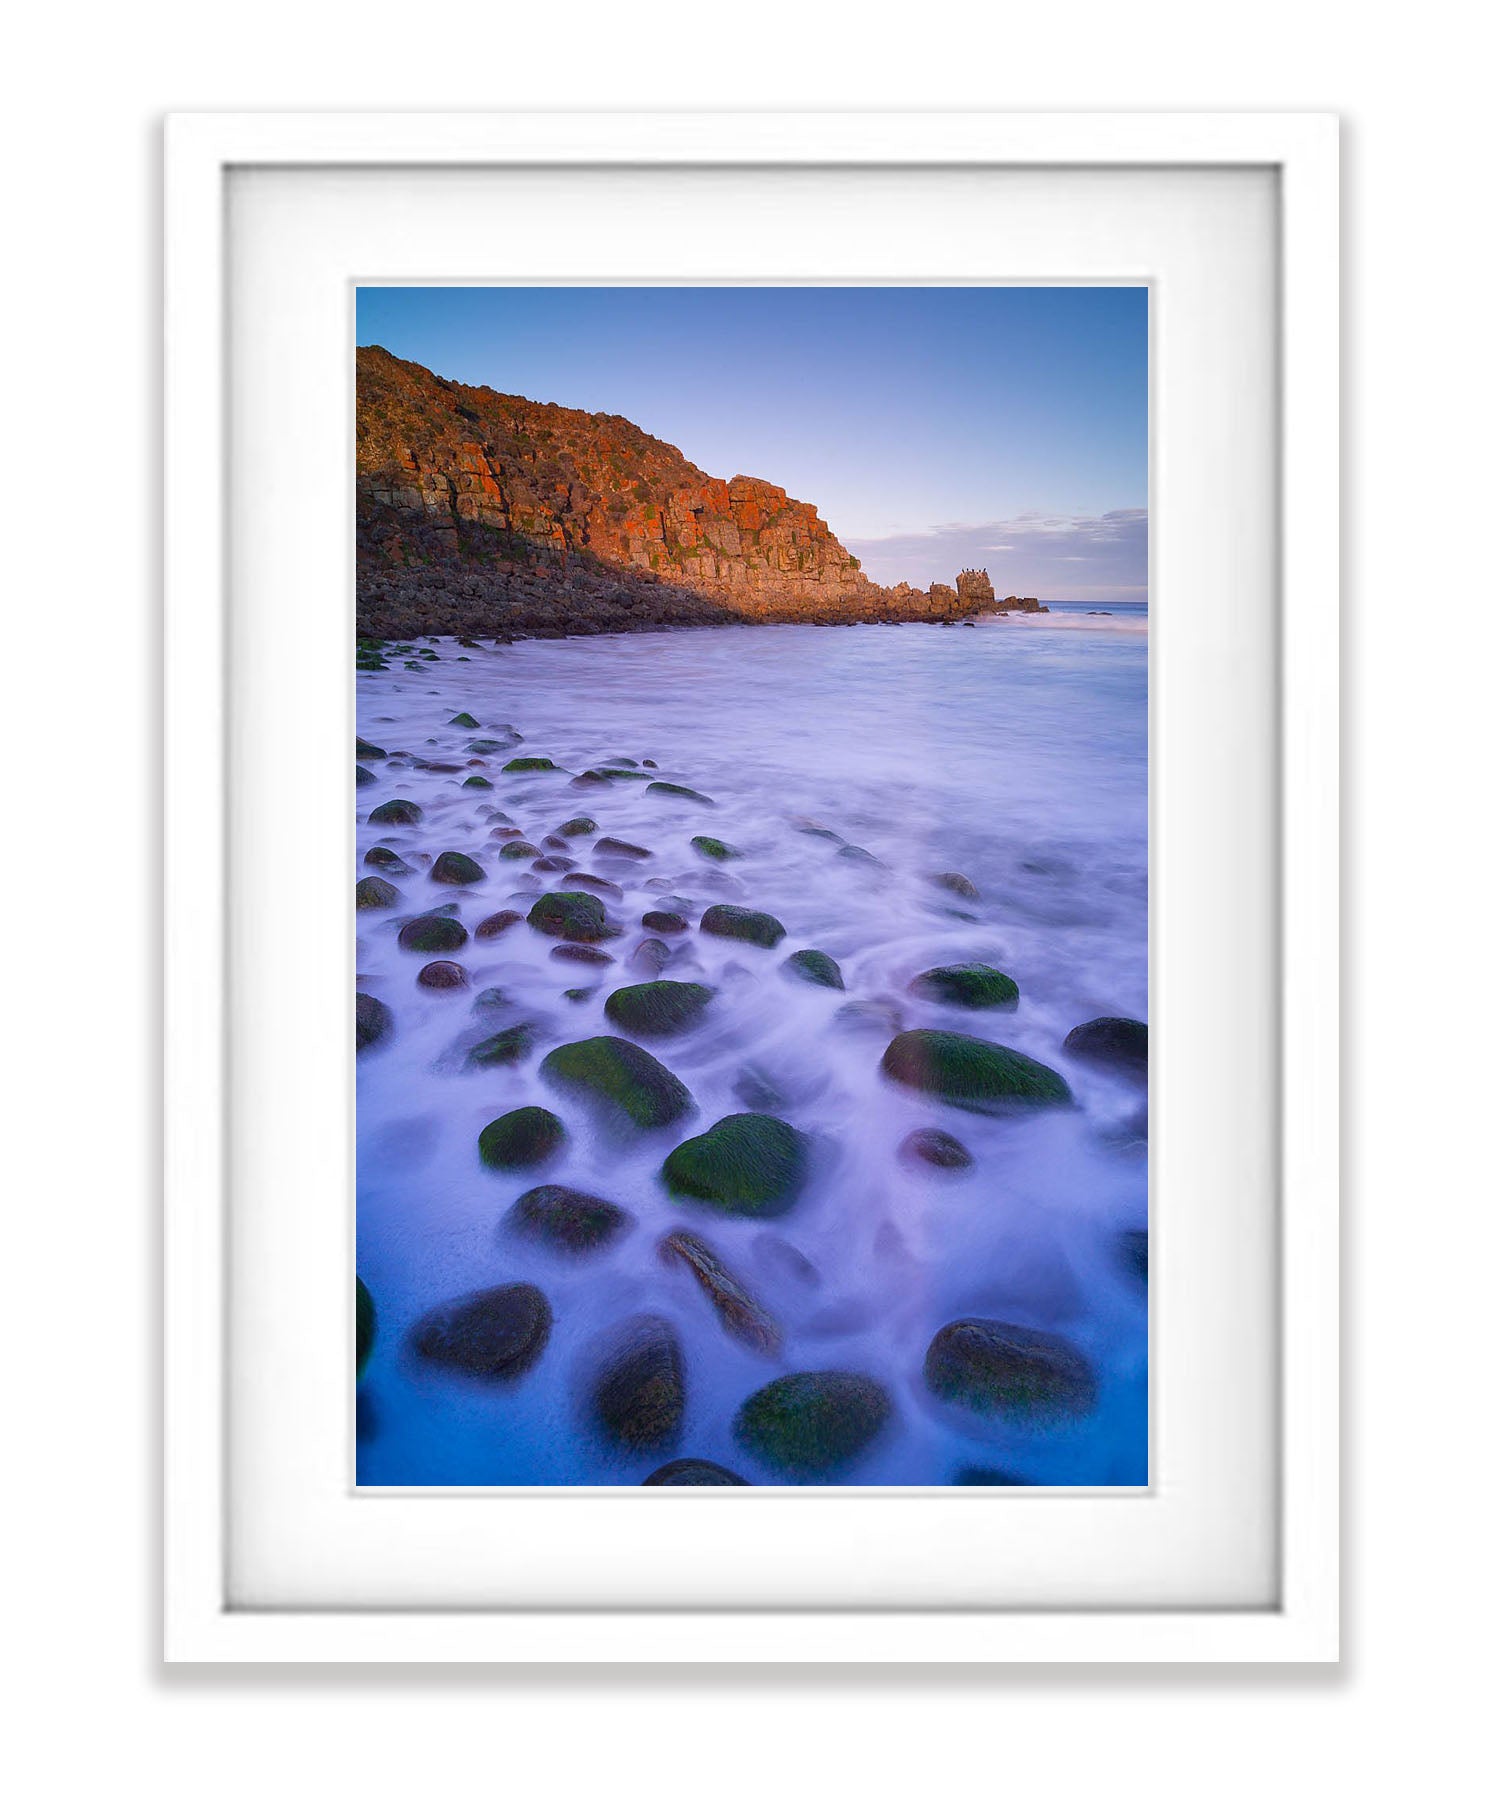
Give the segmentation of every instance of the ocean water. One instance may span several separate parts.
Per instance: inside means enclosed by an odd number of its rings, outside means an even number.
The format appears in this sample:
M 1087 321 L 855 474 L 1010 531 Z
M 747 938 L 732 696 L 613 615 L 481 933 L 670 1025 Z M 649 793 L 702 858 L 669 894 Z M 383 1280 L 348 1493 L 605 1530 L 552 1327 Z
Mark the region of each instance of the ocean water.
M 379 1307 L 379 1336 L 358 1396 L 358 1478 L 363 1485 L 637 1484 L 669 1456 L 704 1457 L 766 1482 L 730 1429 L 741 1401 L 779 1373 L 836 1368 L 873 1375 L 892 1397 L 891 1420 L 838 1484 L 947 1484 L 972 1468 L 1035 1484 L 1132 1485 L 1147 1480 L 1146 1292 L 1121 1243 L 1148 1223 L 1143 1095 L 1129 1084 L 1063 1057 L 1068 1030 L 1103 1013 L 1147 1018 L 1147 634 L 1142 606 L 953 627 L 736 628 L 438 649 L 440 662 L 358 675 L 358 731 L 388 750 L 465 765 L 468 739 L 507 724 L 569 772 L 629 756 L 714 798 L 714 808 L 646 793 L 644 781 L 574 790 L 567 774 L 503 775 L 504 754 L 485 758 L 493 792 L 463 789 L 463 774 L 377 764 L 378 782 L 357 790 L 357 856 L 384 842 L 412 863 L 397 910 L 358 914 L 358 984 L 393 1008 L 393 1035 L 358 1059 L 357 1267 Z M 710 983 L 717 996 L 694 1032 L 645 1045 L 692 1090 L 698 1116 L 662 1131 L 613 1133 L 542 1081 L 537 1064 L 552 1045 L 612 1031 L 602 1007 L 610 988 L 649 977 L 627 967 L 647 908 L 683 899 L 696 928 L 673 939 L 665 977 Z M 430 993 L 414 980 L 425 959 L 397 945 L 400 920 L 449 901 L 471 927 L 568 879 L 499 860 L 494 811 L 502 808 L 533 843 L 578 812 L 653 853 L 640 865 L 604 864 L 577 839 L 579 865 L 625 886 L 604 971 L 552 959 L 553 942 L 523 926 L 458 951 L 468 989 Z M 943 1323 L 971 1315 L 1060 1333 L 1090 1360 L 1100 1389 L 1086 1420 L 1025 1428 L 939 1405 L 921 1380 L 925 1347 Z M 769 1221 L 731 1218 L 667 1195 L 657 1172 L 675 1142 L 739 1111 L 747 1069 L 778 1094 L 778 1113 L 815 1140 L 814 1180 L 790 1213 Z M 879 1072 L 890 1027 L 853 1028 L 835 1016 L 849 1000 L 885 1002 L 906 1026 L 941 1026 L 1006 1043 L 1064 1072 L 1078 1106 L 1021 1118 L 981 1118 L 895 1086 Z M 662 1453 L 628 1457 L 600 1442 L 587 1423 L 587 1391 L 611 1325 L 643 1311 L 670 1319 L 684 1346 L 688 1398 L 680 1442 Z M 492 1387 L 420 1362 L 405 1340 L 425 1310 L 470 1291 L 515 1279 L 538 1284 L 555 1314 L 546 1351 L 517 1381 Z M 615 1200 L 635 1227 L 605 1250 L 571 1260 L 513 1235 L 501 1218 L 523 1189 L 555 1181 Z M 685 1227 L 703 1236 L 783 1328 L 782 1352 L 767 1358 L 730 1337 L 689 1272 L 658 1259 L 662 1234 Z M 481 1165 L 475 1140 L 491 1118 L 530 1102 L 557 1110 L 571 1133 L 564 1155 L 540 1172 L 503 1175 Z M 911 977 L 938 964 L 992 962 L 1020 984 L 1016 1012 L 961 1011 L 912 997 Z M 697 916 L 717 900 L 771 911 L 788 929 L 776 951 L 699 934 Z M 896 1150 L 915 1126 L 952 1131 L 976 1157 L 961 1174 L 909 1167 Z M 465 1069 L 470 1044 L 522 1018 L 537 1024 L 538 1048 L 520 1068 Z M 843 994 L 790 980 L 780 965 L 803 946 L 827 951 L 842 967 Z M 434 884 L 426 865 L 449 848 L 477 858 L 486 879 L 467 889 Z M 370 826 L 369 808 L 396 795 L 417 800 L 426 816 L 417 828 Z M 704 831 L 737 846 L 738 861 L 709 864 L 688 843 Z M 981 897 L 961 900 L 930 879 L 943 870 L 966 875 Z M 480 1017 L 473 999 L 494 986 L 507 1005 Z M 847 858 L 809 822 L 877 859 Z M 460 709 L 480 720 L 479 734 L 446 723 Z

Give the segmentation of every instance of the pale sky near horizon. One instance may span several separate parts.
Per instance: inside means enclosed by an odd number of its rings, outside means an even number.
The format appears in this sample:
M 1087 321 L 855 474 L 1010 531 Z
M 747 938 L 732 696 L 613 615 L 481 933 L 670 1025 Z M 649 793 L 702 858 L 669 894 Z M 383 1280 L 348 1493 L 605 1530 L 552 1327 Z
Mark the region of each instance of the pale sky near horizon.
M 582 288 L 370 287 L 357 291 L 357 343 L 379 344 L 450 379 L 591 411 L 620 414 L 676 447 L 710 475 L 759 475 L 813 505 L 876 581 L 951 581 L 959 566 L 988 566 L 998 591 L 1106 601 L 1145 598 L 1147 473 L 1147 292 L 1145 288 Z

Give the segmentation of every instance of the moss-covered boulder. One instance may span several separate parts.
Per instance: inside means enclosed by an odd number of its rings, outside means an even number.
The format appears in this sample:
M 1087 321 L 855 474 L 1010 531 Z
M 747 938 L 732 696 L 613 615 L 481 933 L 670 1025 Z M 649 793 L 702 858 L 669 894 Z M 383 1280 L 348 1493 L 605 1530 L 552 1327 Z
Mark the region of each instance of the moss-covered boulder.
M 445 913 L 431 912 L 410 918 L 402 926 L 397 940 L 405 950 L 426 955 L 434 955 L 457 950 L 467 942 L 468 934 L 461 921 Z
M 689 1270 L 710 1302 L 726 1332 L 760 1353 L 775 1356 L 780 1350 L 783 1335 L 776 1321 L 703 1239 L 690 1231 L 674 1231 L 662 1239 L 658 1248 L 661 1259 L 668 1264 L 680 1264 Z
M 479 1136 L 478 1147 L 481 1160 L 488 1167 L 499 1169 L 534 1167 L 550 1159 L 563 1147 L 567 1134 L 561 1120 L 548 1109 L 533 1104 L 503 1114 L 484 1127 Z
M 1098 1388 L 1090 1364 L 1072 1344 L 1055 1334 L 992 1319 L 964 1318 L 948 1323 L 932 1338 L 924 1362 L 924 1378 L 929 1389 L 940 1399 L 983 1414 L 995 1414 L 1021 1423 L 1045 1423 L 1080 1416 L 1094 1409 Z
M 403 875 L 412 873 L 412 868 L 396 851 L 384 846 L 374 846 L 366 852 L 364 859 L 365 865 L 384 869 L 389 873 Z
M 402 895 L 393 885 L 377 876 L 367 876 L 357 881 L 355 889 L 355 904 L 357 910 L 385 909 L 399 905 Z
M 587 891 L 561 891 L 542 895 L 532 906 L 527 916 L 532 928 L 548 936 L 578 943 L 595 943 L 616 935 L 615 928 L 610 925 L 601 898 Z
M 609 1200 L 558 1184 L 544 1184 L 523 1192 L 506 1215 L 506 1224 L 517 1233 L 544 1243 L 573 1256 L 603 1247 L 633 1225 L 631 1214 Z
M 523 920 L 523 914 L 513 909 L 503 909 L 493 914 L 489 915 L 475 927 L 474 935 L 477 940 L 489 940 L 499 936 Z
M 1015 1011 L 1019 998 L 1019 987 L 1012 978 L 989 965 L 973 962 L 939 967 L 919 973 L 909 984 L 909 991 L 919 998 L 943 1004 L 972 1009 L 996 1008 Z
M 499 852 L 501 858 L 510 861 L 529 860 L 539 855 L 539 847 L 525 838 L 511 840 L 503 844 Z
M 785 928 L 772 914 L 728 904 L 718 904 L 707 908 L 700 921 L 700 930 L 705 933 L 751 943 L 770 949 L 775 947 L 786 935 Z
M 680 1431 L 686 1397 L 684 1361 L 677 1334 L 666 1320 L 653 1315 L 640 1315 L 626 1322 L 606 1343 L 592 1391 L 592 1418 L 599 1431 L 610 1441 L 629 1451 L 658 1450 L 671 1446 Z
M 595 854 L 617 861 L 640 861 L 649 859 L 653 854 L 650 850 L 631 841 L 608 835 L 597 839 L 594 848 Z
M 843 992 L 845 986 L 841 971 L 836 961 L 826 953 L 813 949 L 804 949 L 793 953 L 782 966 L 786 973 L 805 982 Z
M 377 1333 L 377 1313 L 375 1303 L 368 1289 L 361 1278 L 356 1277 L 355 1290 L 355 1329 L 356 1373 L 357 1377 L 363 1374 L 373 1348 Z
M 706 835 L 695 835 L 690 839 L 691 847 L 701 856 L 709 860 L 720 862 L 741 859 L 744 853 L 736 847 L 714 837 Z
M 670 1036 L 687 1030 L 700 1021 L 704 1010 L 713 998 L 716 990 L 702 983 L 654 980 L 614 990 L 605 1002 L 605 1016 L 621 1031 L 633 1036 L 657 1037 Z
M 550 757 L 542 756 L 520 756 L 511 759 L 502 766 L 502 773 L 557 772 L 557 766 Z
M 836 853 L 840 859 L 863 866 L 874 868 L 884 868 L 879 858 L 860 845 L 845 844 Z
M 716 804 L 710 797 L 688 786 L 662 780 L 652 780 L 645 789 L 648 794 L 656 794 L 669 798 L 684 799 L 706 805 Z
M 908 1162 L 947 1171 L 958 1171 L 973 1167 L 974 1156 L 959 1139 L 937 1128 L 928 1127 L 914 1130 L 905 1137 L 900 1146 L 899 1155 Z
M 645 929 L 661 935 L 676 935 L 686 932 L 689 928 L 689 921 L 679 913 L 658 909 L 652 909 L 643 914 L 641 922 Z
M 679 1458 L 663 1465 L 645 1478 L 642 1485 L 659 1486 L 722 1486 L 751 1485 L 742 1477 L 716 1463 L 698 1458 Z
M 478 729 L 480 723 L 469 711 L 460 711 L 451 718 L 447 723 L 466 729 Z
M 355 787 L 362 787 L 370 785 L 376 781 L 376 777 L 370 769 L 357 763 L 355 769 Z
M 502 1030 L 486 1038 L 471 1048 L 466 1057 L 467 1066 L 482 1068 L 514 1066 L 524 1061 L 534 1047 L 536 1034 L 535 1028 L 531 1023 L 523 1021 Z
M 355 1035 L 357 1053 L 368 1049 L 388 1035 L 395 1021 L 390 1008 L 374 996 L 360 992 L 355 995 Z
M 392 799 L 373 808 L 368 818 L 368 823 L 376 825 L 408 826 L 420 824 L 424 816 L 422 809 L 414 802 L 402 799 Z
M 460 989 L 468 985 L 468 974 L 460 963 L 439 959 L 427 963 L 417 972 L 418 985 L 430 990 L 441 991 Z
M 444 851 L 436 859 L 430 872 L 432 880 L 449 885 L 465 885 L 484 880 L 484 871 L 480 864 L 466 854 L 454 851 Z
M 558 1086 L 591 1099 L 619 1119 L 647 1129 L 670 1125 L 694 1110 L 692 1095 L 680 1080 L 645 1050 L 628 1040 L 611 1036 L 599 1036 L 557 1047 L 540 1064 L 543 1076 Z
M 493 784 L 485 777 L 477 773 L 466 778 L 462 784 L 465 789 L 480 790 L 492 790 Z
M 1143 1082 L 1148 1073 L 1148 1029 L 1145 1023 L 1130 1018 L 1105 1016 L 1075 1027 L 1064 1040 L 1063 1051 L 1076 1059 Z
M 891 1041 L 880 1067 L 889 1078 L 966 1110 L 993 1112 L 1071 1105 L 1073 1095 L 1062 1077 L 1049 1067 L 1013 1049 L 958 1033 L 920 1029 L 904 1031 Z
M 763 1465 L 795 1479 L 811 1479 L 841 1470 L 855 1460 L 877 1437 L 891 1415 L 892 1403 L 885 1389 L 868 1375 L 839 1371 L 793 1373 L 773 1381 L 750 1396 L 739 1409 L 732 1428 L 737 1442 Z
M 700 1135 L 687 1139 L 670 1153 L 662 1166 L 662 1178 L 674 1197 L 696 1200 L 727 1214 L 769 1218 L 787 1212 L 795 1203 L 806 1185 L 810 1168 L 810 1145 L 805 1136 L 785 1121 L 767 1114 L 748 1112 L 726 1116 Z
M 382 760 L 386 759 L 388 754 L 386 750 L 357 736 L 355 750 L 356 760 L 363 761 Z
M 552 1311 L 542 1291 L 529 1283 L 511 1283 L 480 1290 L 434 1308 L 420 1319 L 411 1333 L 412 1347 L 421 1358 L 484 1380 L 507 1380 L 520 1375 L 535 1362 L 546 1346 L 552 1327 Z
M 476 755 L 485 756 L 500 753 L 509 749 L 519 740 L 514 738 L 501 739 L 492 737 L 480 737 L 469 741 L 466 747 L 468 751 Z
M 565 839 L 576 837 L 593 835 L 598 829 L 596 821 L 584 815 L 579 815 L 565 821 L 557 827 L 556 835 Z

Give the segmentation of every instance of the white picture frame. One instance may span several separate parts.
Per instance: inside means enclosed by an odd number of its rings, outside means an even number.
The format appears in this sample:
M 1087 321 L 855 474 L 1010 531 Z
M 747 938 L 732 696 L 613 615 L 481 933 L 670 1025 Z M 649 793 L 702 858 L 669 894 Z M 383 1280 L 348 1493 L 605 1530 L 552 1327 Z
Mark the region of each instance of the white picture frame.
M 1338 630 L 1338 253 L 1336 121 L 1325 115 L 628 115 L 212 115 L 179 115 L 168 121 L 166 227 L 167 987 L 166 1010 L 166 1656 L 175 1661 L 882 1661 L 1329 1662 L 1338 1656 L 1337 634 Z M 232 667 L 226 573 L 230 564 L 227 195 L 235 173 L 259 169 L 699 169 L 1256 169 L 1276 182 L 1278 376 L 1280 909 L 1278 918 L 1279 1100 L 1264 1125 L 1279 1136 L 1279 1256 L 1272 1333 L 1279 1365 L 1275 1603 L 1262 1605 L 934 1606 L 691 1608 L 679 1605 L 493 1607 L 236 1604 L 231 1590 L 228 1294 L 233 1272 L 234 1022 L 228 1008 L 230 761 L 222 713 Z

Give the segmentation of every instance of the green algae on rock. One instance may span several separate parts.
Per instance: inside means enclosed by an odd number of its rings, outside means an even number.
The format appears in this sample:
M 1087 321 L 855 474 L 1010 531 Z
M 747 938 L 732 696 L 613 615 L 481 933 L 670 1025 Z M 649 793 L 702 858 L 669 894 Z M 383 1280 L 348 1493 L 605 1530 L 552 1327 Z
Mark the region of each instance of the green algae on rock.
M 606 1000 L 604 1009 L 607 1019 L 622 1031 L 635 1036 L 657 1037 L 673 1035 L 686 1030 L 698 1022 L 715 993 L 714 989 L 702 983 L 655 980 L 616 989 Z
M 355 889 L 355 904 L 357 910 L 384 909 L 398 905 L 402 897 L 399 891 L 390 883 L 377 876 L 366 876 L 357 881 Z
M 565 838 L 591 835 L 598 830 L 597 822 L 583 814 L 565 821 L 557 827 L 557 835 Z
M 902 1032 L 891 1041 L 882 1059 L 881 1069 L 889 1078 L 967 1110 L 984 1112 L 1072 1105 L 1071 1089 L 1057 1072 L 1011 1048 L 954 1032 L 918 1029 Z
M 368 1049 L 389 1034 L 394 1022 L 390 1008 L 374 996 L 358 991 L 355 997 L 355 1033 L 357 1053 Z
M 619 1037 L 599 1036 L 560 1046 L 548 1054 L 540 1065 L 543 1076 L 555 1084 L 602 1102 L 609 1112 L 645 1130 L 672 1124 L 695 1109 L 691 1093 L 675 1075 L 640 1046 Z
M 368 816 L 368 823 L 379 825 L 415 825 L 422 822 L 424 815 L 422 809 L 414 802 L 402 799 L 392 799 L 375 807 Z
M 665 1464 L 643 1479 L 642 1485 L 657 1486 L 722 1486 L 751 1485 L 745 1479 L 719 1464 L 704 1459 L 690 1458 L 679 1458 Z
M 377 1333 L 377 1312 L 374 1300 L 362 1279 L 356 1276 L 355 1291 L 355 1326 L 356 1378 L 362 1375 L 372 1352 Z
M 838 963 L 830 955 L 815 949 L 805 949 L 793 953 L 782 966 L 790 974 L 807 983 L 841 991 L 845 985 Z
M 664 1262 L 680 1262 L 691 1272 L 714 1308 L 726 1332 L 762 1354 L 775 1356 L 781 1347 L 782 1333 L 776 1321 L 701 1237 L 689 1231 L 674 1231 L 661 1240 L 657 1251 Z
M 561 1120 L 548 1109 L 533 1104 L 503 1114 L 485 1126 L 479 1135 L 478 1148 L 481 1160 L 489 1167 L 498 1169 L 532 1167 L 550 1159 L 564 1144 L 567 1134 Z
M 707 805 L 716 804 L 710 797 L 688 786 L 663 780 L 652 780 L 647 787 L 646 792 L 663 795 L 668 797 L 685 799 Z
M 703 1133 L 684 1141 L 669 1154 L 660 1171 L 666 1186 L 675 1197 L 696 1200 L 726 1213 L 754 1217 L 776 1217 L 793 1207 L 807 1181 L 810 1166 L 809 1141 L 791 1125 L 771 1115 L 749 1112 L 726 1116 Z
M 466 729 L 479 729 L 479 721 L 470 713 L 466 711 L 460 711 L 451 718 L 447 723 Z
M 442 913 L 430 912 L 410 918 L 402 926 L 397 939 L 401 947 L 412 952 L 430 955 L 454 951 L 467 943 L 468 932 L 459 919 Z
M 484 880 L 484 871 L 480 864 L 464 853 L 453 851 L 444 851 L 436 859 L 430 872 L 431 880 L 448 885 L 462 885 L 475 883 Z
M 1015 1011 L 1019 998 L 1019 988 L 1013 979 L 990 965 L 974 962 L 937 967 L 920 973 L 909 983 L 909 992 L 920 998 L 970 1009 L 997 1008 Z
M 805 1479 L 826 1475 L 849 1465 L 871 1444 L 889 1419 L 893 1406 L 885 1389 L 869 1376 L 842 1371 L 813 1371 L 781 1376 L 750 1396 L 739 1409 L 732 1426 L 736 1441 L 757 1460 L 782 1474 Z
M 672 1325 L 662 1317 L 647 1314 L 629 1319 L 608 1341 L 592 1391 L 592 1418 L 600 1433 L 630 1452 L 668 1448 L 678 1436 L 685 1407 L 686 1385 L 681 1345 Z
M 1054 1334 L 993 1319 L 965 1318 L 948 1323 L 932 1338 L 924 1362 L 925 1385 L 940 1399 L 986 1414 L 993 1413 L 1021 1423 L 1048 1423 L 1088 1414 L 1094 1407 L 1098 1387 L 1090 1365 L 1070 1342 Z
M 411 866 L 396 852 L 384 846 L 375 846 L 366 852 L 364 859 L 366 865 L 385 869 L 392 873 L 405 875 L 413 872 Z
M 722 861 L 742 859 L 744 854 L 740 849 L 712 836 L 702 835 L 694 835 L 690 841 L 691 847 L 707 860 Z
M 594 943 L 617 935 L 615 928 L 610 925 L 601 898 L 585 891 L 562 891 L 542 895 L 532 906 L 527 916 L 532 928 L 548 936 L 580 943 Z
M 475 773 L 464 780 L 462 786 L 467 789 L 491 790 L 493 785 L 488 779 Z
M 706 933 L 757 944 L 765 948 L 773 948 L 786 936 L 785 927 L 772 914 L 723 903 L 708 907 L 700 921 L 700 930 Z
M 522 756 L 513 758 L 502 766 L 501 773 L 562 772 L 550 757 L 542 756 Z
M 471 1048 L 466 1057 L 466 1065 L 474 1067 L 513 1066 L 525 1060 L 535 1044 L 536 1029 L 530 1022 L 520 1022 L 486 1038 Z
M 386 750 L 367 741 L 360 737 L 356 737 L 355 756 L 357 761 L 383 760 L 387 758 Z
M 523 1192 L 506 1215 L 506 1225 L 525 1236 L 534 1238 L 569 1254 L 580 1254 L 603 1247 L 634 1224 L 632 1216 L 624 1209 L 606 1199 L 559 1184 L 544 1184 Z
M 434 1308 L 418 1321 L 411 1333 L 412 1348 L 425 1360 L 486 1380 L 506 1380 L 523 1373 L 537 1360 L 551 1335 L 552 1311 L 542 1291 L 530 1283 L 511 1283 L 480 1290 Z
M 498 855 L 503 859 L 510 860 L 532 859 L 540 854 L 538 846 L 525 839 L 513 839 L 502 845 Z

